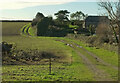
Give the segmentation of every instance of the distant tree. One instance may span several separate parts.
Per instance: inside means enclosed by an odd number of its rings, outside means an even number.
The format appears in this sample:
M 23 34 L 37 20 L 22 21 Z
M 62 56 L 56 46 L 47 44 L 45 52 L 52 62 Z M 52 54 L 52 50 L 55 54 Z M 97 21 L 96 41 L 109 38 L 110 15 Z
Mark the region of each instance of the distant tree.
M 115 26 L 116 24 L 120 31 L 120 0 L 116 1 L 118 2 L 113 2 L 109 0 L 108 0 L 105 2 L 104 0 L 100 0 L 102 1 L 97 4 L 104 9 L 105 9 L 105 12 L 106 10 L 108 17 L 109 15 L 110 21 L 110 26 L 113 32 L 116 39 L 116 43 L 120 43 L 119 42 L 115 28 L 114 24 Z
M 38 12 L 32 22 L 31 25 L 34 26 L 43 18 L 44 18 L 44 15 L 42 13 Z
M 64 21 L 68 21 L 69 20 L 68 17 L 69 15 L 67 14 L 71 13 L 66 10 L 61 10 L 59 11 L 58 12 L 54 14 L 57 18 L 56 20 L 57 20 L 63 24 Z
M 39 12 L 37 13 L 35 18 L 39 18 L 40 19 L 44 17 L 45 16 L 41 13 Z
M 74 19 L 75 21 L 76 17 L 75 13 L 73 13 L 70 15 L 71 19 Z
M 76 21 L 84 20 L 86 16 L 83 12 L 79 11 L 76 12 L 71 14 L 70 16 L 72 20 L 78 20 Z

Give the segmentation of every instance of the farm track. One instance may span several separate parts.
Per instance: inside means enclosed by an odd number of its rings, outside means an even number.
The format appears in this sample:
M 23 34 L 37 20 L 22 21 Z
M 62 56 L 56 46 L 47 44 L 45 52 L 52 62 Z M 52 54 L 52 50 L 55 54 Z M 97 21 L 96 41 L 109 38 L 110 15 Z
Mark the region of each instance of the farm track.
M 102 65 L 107 66 L 116 70 L 118 70 L 118 67 L 117 67 L 105 62 L 100 58 L 91 52 L 90 52 L 84 48 L 75 43 L 73 43 L 75 46 L 83 50 L 89 55 L 93 57 L 96 61 L 101 63 Z
M 107 73 L 103 70 L 100 69 L 96 67 L 98 65 L 94 63 L 88 58 L 86 57 L 88 56 L 86 56 L 81 53 L 80 53 L 79 49 L 76 48 L 80 47 L 81 48 L 80 46 L 73 42 L 69 43 L 63 40 L 59 40 L 62 42 L 74 49 L 77 54 L 82 58 L 83 62 L 92 72 L 93 74 L 94 72 L 94 79 L 98 81 L 113 81 L 113 80 L 108 73 Z M 92 53 L 83 48 L 81 49 L 84 49 L 84 51 L 94 58 L 96 60 L 101 64 L 106 65 L 104 66 L 109 66 L 115 69 L 117 69 L 117 67 L 114 67 L 107 63 L 106 63 L 101 59 Z

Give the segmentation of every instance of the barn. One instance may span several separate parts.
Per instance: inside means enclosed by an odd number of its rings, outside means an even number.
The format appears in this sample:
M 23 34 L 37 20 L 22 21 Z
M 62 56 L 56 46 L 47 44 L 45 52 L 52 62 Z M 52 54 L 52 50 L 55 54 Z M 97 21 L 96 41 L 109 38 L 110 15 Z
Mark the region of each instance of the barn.
M 95 27 L 96 28 L 99 24 L 104 23 L 108 25 L 109 25 L 110 21 L 107 16 L 88 16 L 85 20 L 85 28 L 87 28 L 91 26 Z

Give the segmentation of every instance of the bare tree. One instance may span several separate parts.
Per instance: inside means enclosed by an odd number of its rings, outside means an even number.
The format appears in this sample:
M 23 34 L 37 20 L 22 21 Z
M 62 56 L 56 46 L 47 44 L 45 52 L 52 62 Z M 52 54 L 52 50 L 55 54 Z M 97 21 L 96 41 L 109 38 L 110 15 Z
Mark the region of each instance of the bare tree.
M 102 0 L 97 4 L 102 8 L 106 10 L 104 11 L 106 11 L 108 16 L 110 19 L 110 26 L 113 31 L 114 35 L 116 39 L 116 43 L 119 43 L 119 40 L 117 34 L 115 30 L 115 26 L 113 25 L 116 25 L 120 30 L 120 0 L 119 0 L 115 2 L 108 0 L 106 1 Z

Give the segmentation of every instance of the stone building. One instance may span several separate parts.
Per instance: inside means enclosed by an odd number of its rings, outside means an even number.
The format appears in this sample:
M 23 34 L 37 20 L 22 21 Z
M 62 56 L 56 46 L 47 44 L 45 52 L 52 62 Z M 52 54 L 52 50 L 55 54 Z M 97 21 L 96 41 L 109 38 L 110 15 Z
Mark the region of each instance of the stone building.
M 105 24 L 109 25 L 110 21 L 107 16 L 88 16 L 85 20 L 85 28 L 87 28 L 91 26 L 96 28 L 99 24 L 105 23 Z

